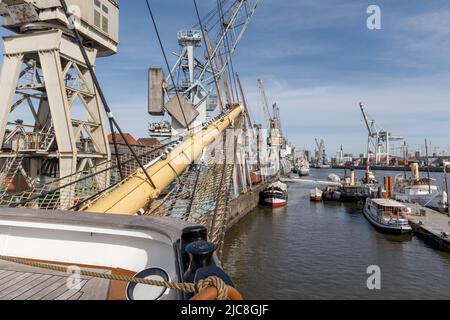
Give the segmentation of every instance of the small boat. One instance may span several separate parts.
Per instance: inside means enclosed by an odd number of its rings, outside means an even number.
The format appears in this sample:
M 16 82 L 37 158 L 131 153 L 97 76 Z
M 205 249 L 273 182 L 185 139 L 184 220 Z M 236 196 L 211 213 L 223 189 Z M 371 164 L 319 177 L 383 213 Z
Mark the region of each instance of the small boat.
M 338 175 L 334 174 L 330 174 L 328 177 L 328 181 L 335 183 L 339 183 L 341 182 L 341 178 Z
M 288 201 L 288 186 L 280 182 L 276 182 L 271 184 L 262 192 L 261 199 L 263 204 L 268 206 L 275 207 L 283 207 L 287 205 Z
M 322 200 L 323 191 L 318 188 L 313 189 L 315 190 L 311 190 L 310 195 L 310 200 L 316 202 L 318 202 Z
M 379 231 L 383 233 L 397 235 L 408 234 L 412 232 L 412 229 L 404 215 L 411 213 L 411 208 L 409 208 L 403 204 L 397 201 L 388 199 L 374 199 L 368 198 L 364 207 L 363 213 L 367 220 Z
M 322 199 L 326 201 L 340 201 L 341 193 L 337 187 L 327 187 L 327 188 L 323 190 Z
M 298 173 L 300 177 L 305 177 L 310 175 L 310 169 L 308 165 L 308 167 L 304 166 L 305 167 L 301 167 L 298 169 Z
M 306 158 L 304 157 L 306 156 L 303 156 L 298 159 L 296 164 L 294 173 L 296 173 L 301 177 L 309 176 L 310 174 L 310 164 Z

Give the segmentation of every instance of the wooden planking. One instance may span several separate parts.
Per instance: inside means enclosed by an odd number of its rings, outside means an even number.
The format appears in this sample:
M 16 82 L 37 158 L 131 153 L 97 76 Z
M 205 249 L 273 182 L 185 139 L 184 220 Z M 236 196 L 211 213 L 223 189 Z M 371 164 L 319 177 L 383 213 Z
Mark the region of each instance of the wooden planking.
M 69 279 L 63 279 L 65 280 L 63 285 L 49 294 L 43 297 L 42 300 L 66 300 L 75 294 L 80 291 L 76 285 L 75 284 L 71 284 L 66 281 Z M 81 289 L 84 286 L 87 281 L 88 280 L 82 280 L 79 284 Z M 60 299 L 61 295 L 63 298 Z
M 59 276 L 63 277 L 68 275 L 67 273 L 50 270 L 39 268 L 18 264 L 8 262 L 0 260 L 0 269 L 10 270 L 18 272 L 29 272 L 34 273 L 45 274 L 55 276 Z
M 59 289 L 60 290 L 67 290 L 66 283 L 67 282 L 66 278 L 58 277 L 54 276 L 56 277 L 51 277 L 56 279 L 57 280 L 50 285 L 36 292 L 31 296 L 26 300 L 40 300 L 44 299 L 44 297 Z
M 107 300 L 111 281 L 109 280 L 80 276 L 81 284 L 81 290 L 68 285 L 69 275 L 65 273 L 42 269 L 29 266 L 0 261 L 0 300 Z M 97 269 L 85 269 L 110 274 L 111 270 Z
M 83 300 L 108 300 L 108 296 L 111 283 L 111 281 L 103 279 L 95 279 L 97 278 L 89 280 L 86 284 L 82 289 L 83 295 L 78 299 Z
M 16 290 L 10 291 L 12 292 L 5 291 L 0 294 L 0 300 L 12 300 L 26 292 L 36 286 L 50 278 L 52 276 L 48 275 L 34 274 L 32 276 L 27 279 L 27 280 L 31 280 L 27 282 L 23 281 L 22 286 Z
M 40 283 L 29 290 L 25 292 L 19 296 L 18 296 L 13 300 L 26 300 L 53 284 L 61 278 L 53 276 L 49 278 Z
M 0 281 L 4 278 L 9 276 L 14 273 L 16 272 L 14 271 L 8 271 L 10 270 L 7 271 L 0 275 Z
M 3 290 L 7 289 L 12 286 L 20 286 L 20 282 L 24 280 L 25 280 L 33 274 L 29 273 L 17 273 L 11 280 L 0 285 L 0 292 L 3 292 Z
M 80 298 L 81 298 L 83 294 L 82 292 L 79 292 L 77 293 L 67 300 L 80 300 Z
M 5 277 L 0 280 L 0 286 L 3 285 L 3 284 L 8 282 L 13 279 L 19 275 L 21 274 L 17 272 L 15 272 L 14 271 L 10 273 Z
M 75 285 L 70 288 L 68 287 L 66 287 L 66 291 L 60 295 L 54 298 L 55 299 L 51 298 L 51 300 L 67 300 L 69 299 L 76 294 L 81 292 L 82 288 L 84 287 L 87 282 L 85 279 L 84 281 L 80 282 L 79 286 L 75 286 Z

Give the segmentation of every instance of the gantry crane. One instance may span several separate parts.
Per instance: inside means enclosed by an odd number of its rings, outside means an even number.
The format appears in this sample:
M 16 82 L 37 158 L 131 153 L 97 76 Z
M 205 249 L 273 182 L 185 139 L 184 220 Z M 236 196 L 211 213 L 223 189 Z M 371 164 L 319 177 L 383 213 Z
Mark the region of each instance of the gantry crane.
M 389 132 L 383 129 L 378 129 L 375 120 L 369 118 L 364 105 L 361 101 L 360 107 L 363 117 L 365 123 L 368 131 L 367 154 L 368 159 L 370 160 L 371 146 L 374 148 L 375 158 L 375 165 L 384 164 L 389 166 L 390 162 L 390 143 L 393 141 L 404 141 L 404 138 L 400 136 L 394 136 Z

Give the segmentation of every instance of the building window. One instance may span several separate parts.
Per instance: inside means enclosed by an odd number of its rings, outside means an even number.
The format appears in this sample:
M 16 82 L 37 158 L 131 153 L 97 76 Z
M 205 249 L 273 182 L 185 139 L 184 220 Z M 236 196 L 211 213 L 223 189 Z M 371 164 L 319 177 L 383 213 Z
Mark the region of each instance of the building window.
M 103 4 L 102 4 L 101 0 L 94 0 L 94 25 L 106 33 L 110 32 L 109 31 L 109 7 Z
M 102 30 L 107 33 L 108 33 L 109 27 L 108 18 L 104 16 L 102 18 Z
M 101 16 L 99 12 L 97 11 L 95 11 L 94 14 L 94 25 L 99 28 L 101 27 Z

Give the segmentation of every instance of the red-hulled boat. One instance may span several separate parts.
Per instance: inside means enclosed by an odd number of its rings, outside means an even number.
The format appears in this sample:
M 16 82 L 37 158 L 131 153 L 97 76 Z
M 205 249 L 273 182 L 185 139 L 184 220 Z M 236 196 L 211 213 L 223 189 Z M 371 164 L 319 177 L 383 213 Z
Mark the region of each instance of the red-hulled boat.
M 268 206 L 275 207 L 282 207 L 287 206 L 288 202 L 288 186 L 280 182 L 270 184 L 262 193 L 261 198 L 263 204 Z

